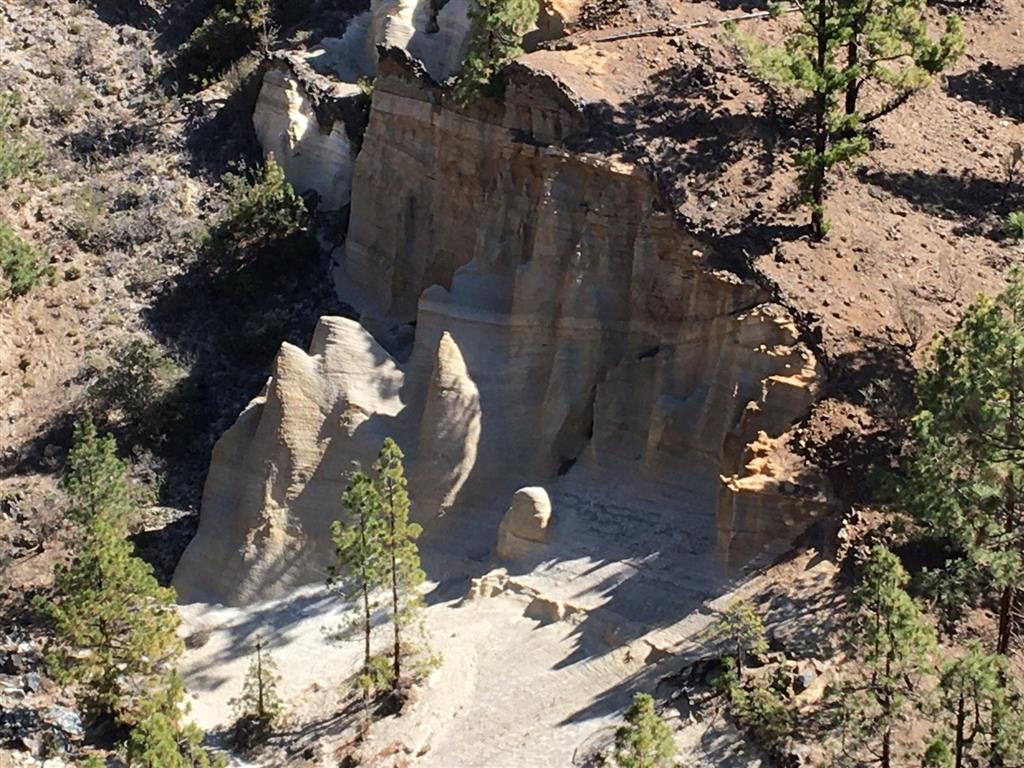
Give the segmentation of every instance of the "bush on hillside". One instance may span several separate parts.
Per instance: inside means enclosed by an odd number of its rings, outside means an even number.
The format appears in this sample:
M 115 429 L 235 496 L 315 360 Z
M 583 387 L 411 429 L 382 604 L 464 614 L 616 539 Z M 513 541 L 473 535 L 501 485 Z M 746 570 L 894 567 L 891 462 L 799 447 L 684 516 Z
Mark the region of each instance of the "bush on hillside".
M 199 27 L 195 29 L 178 51 L 178 62 L 180 70 L 193 85 L 204 87 L 213 83 L 229 69 L 234 62 L 259 45 L 265 50 L 269 47 L 271 20 L 271 10 L 269 0 L 221 0 L 211 14 Z
M 20 114 L 22 99 L 17 91 L 0 92 L 0 186 L 12 180 L 31 176 L 43 162 L 42 146 L 37 142 L 26 140 L 22 134 L 22 118 Z
M 1024 210 L 1020 211 L 1015 211 L 1008 214 L 1004 222 L 1004 230 L 1009 237 L 1016 239 L 1020 239 L 1024 238 Z
M 143 335 L 130 338 L 113 350 L 106 365 L 99 369 L 97 378 L 88 391 L 92 406 L 96 414 L 102 414 L 106 422 L 119 425 L 131 440 L 147 445 L 159 442 L 171 424 L 178 416 L 177 395 L 185 380 L 185 372 L 159 344 Z
M 270 156 L 263 167 L 251 173 L 227 174 L 223 179 L 227 187 L 229 203 L 223 218 L 207 236 L 203 245 L 204 259 L 213 273 L 222 273 L 236 271 L 250 264 L 269 249 L 289 244 L 301 245 L 293 241 L 306 238 L 305 228 L 308 220 L 306 205 L 286 179 L 283 170 Z
M 48 271 L 42 266 L 42 257 L 38 251 L 19 237 L 5 220 L 0 219 L 0 300 L 23 295 L 33 288 Z

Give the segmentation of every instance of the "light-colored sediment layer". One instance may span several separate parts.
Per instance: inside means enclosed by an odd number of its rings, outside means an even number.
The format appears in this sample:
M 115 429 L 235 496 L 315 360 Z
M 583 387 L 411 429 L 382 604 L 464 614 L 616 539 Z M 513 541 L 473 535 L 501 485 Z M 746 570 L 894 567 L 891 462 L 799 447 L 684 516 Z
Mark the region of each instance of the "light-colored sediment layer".
M 595 160 L 516 138 L 532 126 L 556 135 L 576 120 L 560 91 L 540 75 L 511 82 L 504 114 L 488 121 L 436 106 L 438 96 L 398 59 L 389 59 L 377 80 L 370 129 L 357 163 L 351 225 L 342 263 L 342 289 L 363 314 L 361 323 L 324 317 L 308 354 L 285 344 L 265 393 L 254 401 L 217 445 L 207 482 L 199 531 L 181 561 L 174 581 L 182 599 L 240 603 L 267 598 L 322 577 L 331 557 L 328 524 L 342 514 L 338 500 L 352 466 L 368 467 L 384 436 L 394 437 L 406 453 L 415 517 L 428 527 L 475 532 L 470 549 L 486 555 L 497 544 L 499 520 L 517 488 L 540 485 L 556 496 L 562 474 L 570 484 L 581 471 L 597 489 L 615 484 L 623 521 L 644 502 L 628 500 L 650 485 L 660 487 L 682 530 L 699 518 L 715 536 L 702 546 L 721 561 L 738 567 L 771 543 L 786 540 L 822 509 L 821 491 L 813 485 L 792 504 L 784 489 L 806 468 L 753 455 L 808 410 L 820 375 L 792 320 L 756 286 L 708 267 L 707 247 L 683 233 L 661 208 L 656 185 L 646 174 L 621 163 Z M 755 485 L 769 492 L 759 502 Z
M 427 73 L 439 81 L 449 77 L 461 65 L 470 25 L 467 0 L 449 0 L 439 12 L 433 10 L 432 0 L 372 0 L 370 9 L 351 20 L 341 37 L 326 37 L 309 50 L 278 56 L 264 76 L 253 119 L 257 138 L 265 154 L 273 154 L 285 172 L 286 178 L 301 193 L 316 191 L 322 210 L 338 210 L 349 203 L 354 149 L 346 132 L 344 103 L 359 98 L 361 78 L 371 83 L 377 71 L 378 48 L 401 47 L 422 62 Z
M 308 352 L 284 344 L 266 387 L 216 445 L 198 530 L 173 579 L 191 622 L 215 626 L 217 639 L 188 655 L 187 678 L 203 702 L 197 717 L 222 718 L 226 688 L 208 670 L 239 680 L 244 635 L 269 627 L 300 684 L 324 669 L 324 685 L 352 672 L 353 648 L 323 650 L 317 604 L 289 596 L 304 585 L 322 583 L 332 561 L 329 523 L 343 516 L 339 499 L 352 467 L 369 468 L 384 437 L 394 437 L 404 450 L 415 519 L 423 523 L 423 566 L 435 590 L 426 619 L 448 661 L 422 693 L 432 708 L 384 726 L 365 748 L 382 750 L 369 764 L 387 766 L 383 752 L 430 766 L 566 765 L 576 748 L 609 728 L 635 688 L 650 687 L 666 659 L 693 647 L 695 633 L 708 622 L 707 606 L 733 589 L 743 563 L 786 544 L 827 506 L 821 479 L 788 449 L 787 432 L 814 400 L 821 374 L 790 316 L 755 284 L 711 267 L 717 256 L 665 214 L 654 180 L 622 160 L 574 155 L 559 145 L 583 119 L 572 96 L 543 74 L 518 69 L 499 112 L 454 110 L 408 59 L 396 52 L 381 60 L 369 129 L 355 166 L 349 239 L 337 256 L 340 292 L 361 314 L 360 321 L 323 317 Z M 728 758 L 694 738 L 691 765 L 725 765 Z M 506 514 L 518 488 L 534 488 L 525 512 Z

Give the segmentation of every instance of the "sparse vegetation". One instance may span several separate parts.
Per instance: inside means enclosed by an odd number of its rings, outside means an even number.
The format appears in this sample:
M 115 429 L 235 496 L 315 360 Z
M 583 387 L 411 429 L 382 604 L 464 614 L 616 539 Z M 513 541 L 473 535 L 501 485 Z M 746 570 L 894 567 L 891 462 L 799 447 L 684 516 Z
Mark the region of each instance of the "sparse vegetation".
M 27 178 L 33 175 L 43 163 L 43 152 L 40 143 L 25 138 L 22 131 L 23 124 L 21 115 L 22 97 L 17 91 L 11 90 L 0 93 L 0 187 L 6 186 L 10 181 Z
M 47 274 L 47 270 L 43 267 L 41 254 L 33 247 L 18 236 L 6 221 L 0 219 L 0 284 L 0 299 L 22 296 L 30 291 Z
M 177 415 L 176 397 L 185 380 L 185 372 L 160 345 L 146 336 L 136 335 L 128 338 L 113 349 L 106 364 L 99 369 L 96 379 L 89 389 L 89 395 L 94 411 L 103 414 L 105 423 L 122 427 L 130 439 L 148 445 L 156 444 L 164 437 Z
M 503 90 L 501 71 L 503 67 L 522 52 L 522 38 L 536 20 L 538 12 L 537 0 L 483 0 L 474 6 L 470 12 L 472 24 L 469 42 L 462 70 L 453 89 L 453 96 L 458 103 L 466 104 L 482 96 L 499 97 Z

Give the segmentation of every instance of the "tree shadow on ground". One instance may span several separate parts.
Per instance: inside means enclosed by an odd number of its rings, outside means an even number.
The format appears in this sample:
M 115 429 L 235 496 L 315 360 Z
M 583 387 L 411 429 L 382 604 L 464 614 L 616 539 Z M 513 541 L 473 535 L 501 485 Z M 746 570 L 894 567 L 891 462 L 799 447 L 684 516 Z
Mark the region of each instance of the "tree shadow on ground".
M 958 234 L 987 234 L 995 237 L 1000 230 L 1000 217 L 1008 212 L 1015 197 L 1003 182 L 972 175 L 956 176 L 944 171 L 930 175 L 921 171 L 870 171 L 862 167 L 858 173 L 860 180 L 903 198 L 916 209 L 937 217 L 964 222 L 953 230 Z
M 570 148 L 582 151 L 604 153 L 621 152 L 628 161 L 637 161 L 658 153 L 660 143 L 668 142 L 673 150 L 672 172 L 689 176 L 713 174 L 743 154 L 755 152 L 762 171 L 771 171 L 777 161 L 779 143 L 787 138 L 783 122 L 773 109 L 759 113 L 722 111 L 716 108 L 720 99 L 715 88 L 721 76 L 711 64 L 684 62 L 670 65 L 650 76 L 645 91 L 617 107 L 606 102 L 588 105 L 585 109 L 589 125 L 587 134 L 568 141 Z
M 779 170 L 795 133 L 795 124 L 777 111 L 773 94 L 767 93 L 763 109 L 755 110 L 748 104 L 740 105 L 726 96 L 735 84 L 727 80 L 719 65 L 697 53 L 699 59 L 673 63 L 649 77 L 644 92 L 618 106 L 604 102 L 584 107 L 587 125 L 585 134 L 568 138 L 565 145 L 576 151 L 603 154 L 617 154 L 625 160 L 646 167 L 657 180 L 665 203 L 683 226 L 710 241 L 718 254 L 728 254 L 726 267 L 749 277 L 749 258 L 773 250 L 778 241 L 805 236 L 805 228 L 768 223 L 769 212 L 757 195 L 733 195 L 737 183 L 755 188 Z
M 187 118 L 190 124 L 186 136 L 185 146 L 191 170 L 217 179 L 239 163 L 251 165 L 262 161 L 262 154 L 256 135 L 252 118 L 262 83 L 265 67 L 261 65 L 254 68 L 225 99 L 212 101 L 202 100 L 190 102 Z
M 1024 64 L 1006 67 L 997 65 L 992 62 L 983 62 L 978 69 L 947 77 L 947 91 L 952 95 L 983 106 L 996 115 L 1002 117 L 1007 117 L 1017 121 L 1024 121 Z

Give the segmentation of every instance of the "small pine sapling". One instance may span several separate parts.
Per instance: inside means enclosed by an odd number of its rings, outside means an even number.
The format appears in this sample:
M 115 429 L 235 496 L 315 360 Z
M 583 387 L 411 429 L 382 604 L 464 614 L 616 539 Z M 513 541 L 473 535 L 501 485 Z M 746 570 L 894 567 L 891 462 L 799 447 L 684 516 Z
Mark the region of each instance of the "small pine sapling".
M 254 643 L 249 667 L 244 680 L 240 697 L 231 701 L 237 715 L 236 734 L 238 743 L 244 748 L 248 748 L 263 740 L 272 733 L 279 723 L 283 709 L 283 704 L 277 690 L 280 678 L 275 661 L 264 645 L 262 637 L 257 635 Z
M 389 438 L 384 441 L 375 466 L 377 474 L 377 486 L 385 528 L 385 546 L 387 557 L 388 580 L 391 593 L 391 619 L 393 630 L 392 669 L 392 686 L 397 690 L 402 684 L 402 658 L 406 650 L 408 629 L 414 626 L 422 611 L 422 599 L 420 592 L 425 576 L 421 568 L 417 540 L 422 531 L 421 526 L 408 520 L 410 505 L 402 461 L 403 455 L 397 443 Z

